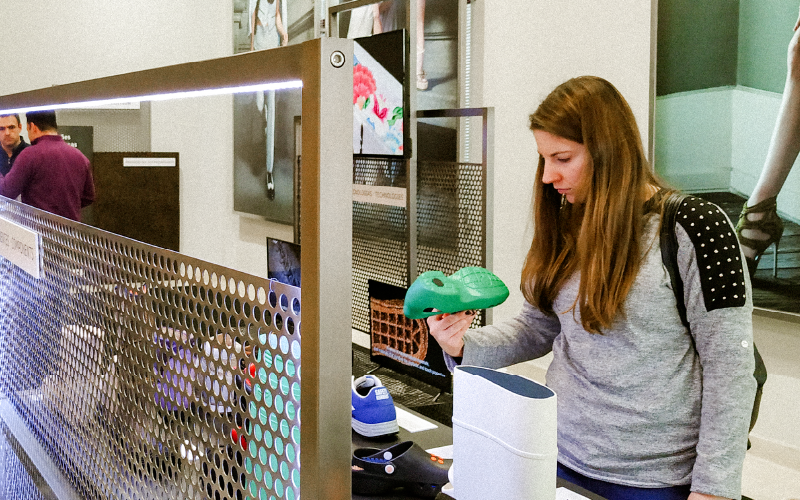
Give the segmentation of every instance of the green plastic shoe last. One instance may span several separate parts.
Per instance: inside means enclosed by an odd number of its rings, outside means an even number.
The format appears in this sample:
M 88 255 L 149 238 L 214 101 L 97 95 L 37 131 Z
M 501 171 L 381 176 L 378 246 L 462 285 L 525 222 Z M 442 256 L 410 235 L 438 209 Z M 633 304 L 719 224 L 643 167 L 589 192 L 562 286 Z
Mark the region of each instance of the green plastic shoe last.
M 439 271 L 429 271 L 420 275 L 409 288 L 406 294 L 404 304 L 404 315 L 410 319 L 420 319 L 442 313 L 453 313 L 466 310 L 491 308 L 500 304 L 505 301 L 509 294 L 508 287 L 495 275 L 483 267 L 466 267 L 459 270 L 448 277 Z

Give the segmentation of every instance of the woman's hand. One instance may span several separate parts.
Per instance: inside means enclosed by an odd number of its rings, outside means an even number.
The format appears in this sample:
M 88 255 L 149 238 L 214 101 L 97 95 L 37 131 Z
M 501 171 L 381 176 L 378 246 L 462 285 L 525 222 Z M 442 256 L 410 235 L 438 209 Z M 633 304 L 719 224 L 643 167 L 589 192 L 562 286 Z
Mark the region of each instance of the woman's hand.
M 440 314 L 427 318 L 427 323 L 429 327 L 430 333 L 437 341 L 444 352 L 454 357 L 459 357 L 463 355 L 464 342 L 463 337 L 473 320 L 475 313 L 474 311 L 461 311 L 461 312 L 450 314 Z
M 724 500 L 730 500 L 723 497 L 714 496 L 712 495 L 708 495 L 696 492 L 692 492 L 689 496 L 687 500 L 719 500 L 717 499 Z

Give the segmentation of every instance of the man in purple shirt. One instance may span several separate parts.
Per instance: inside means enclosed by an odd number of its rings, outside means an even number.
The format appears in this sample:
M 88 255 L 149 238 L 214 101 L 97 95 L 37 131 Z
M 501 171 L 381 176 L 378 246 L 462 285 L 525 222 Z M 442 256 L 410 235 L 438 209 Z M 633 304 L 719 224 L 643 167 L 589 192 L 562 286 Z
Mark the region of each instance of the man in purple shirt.
M 13 199 L 20 195 L 23 203 L 76 221 L 80 221 L 80 209 L 94 202 L 95 192 L 90 163 L 88 159 L 77 149 L 65 143 L 58 133 L 55 111 L 39 111 L 26 113 L 28 136 L 32 145 L 19 154 L 11 171 L 4 177 L 0 177 L 0 195 Z

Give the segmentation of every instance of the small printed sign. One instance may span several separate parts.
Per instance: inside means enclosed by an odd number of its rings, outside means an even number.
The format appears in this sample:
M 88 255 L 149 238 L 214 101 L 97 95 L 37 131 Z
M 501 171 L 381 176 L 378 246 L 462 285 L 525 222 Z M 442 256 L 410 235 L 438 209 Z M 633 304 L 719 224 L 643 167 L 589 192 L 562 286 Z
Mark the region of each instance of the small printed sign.
M 176 167 L 176 158 L 172 157 L 125 157 L 123 160 L 123 167 Z
M 38 280 L 41 275 L 41 236 L 36 232 L 0 217 L 0 255 L 8 260 Z
M 353 200 L 359 202 L 371 203 L 385 205 L 401 207 L 406 207 L 407 190 L 405 188 L 384 186 L 370 186 L 353 184 Z

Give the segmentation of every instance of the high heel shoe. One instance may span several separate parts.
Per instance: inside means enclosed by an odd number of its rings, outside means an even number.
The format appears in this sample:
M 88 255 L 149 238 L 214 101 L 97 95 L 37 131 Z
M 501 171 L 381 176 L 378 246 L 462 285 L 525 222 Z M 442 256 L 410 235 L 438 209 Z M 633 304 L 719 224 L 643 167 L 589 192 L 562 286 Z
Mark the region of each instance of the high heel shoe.
M 745 203 L 735 229 L 738 238 L 741 245 L 755 250 L 755 257 L 746 259 L 751 278 L 755 273 L 761 256 L 771 244 L 775 245 L 777 259 L 777 248 L 783 232 L 784 226 L 783 222 L 777 214 L 777 196 L 762 201 L 750 207 Z M 765 239 L 753 239 L 741 235 L 744 229 L 757 231 L 769 237 Z M 759 220 L 750 220 L 748 214 L 764 214 Z

